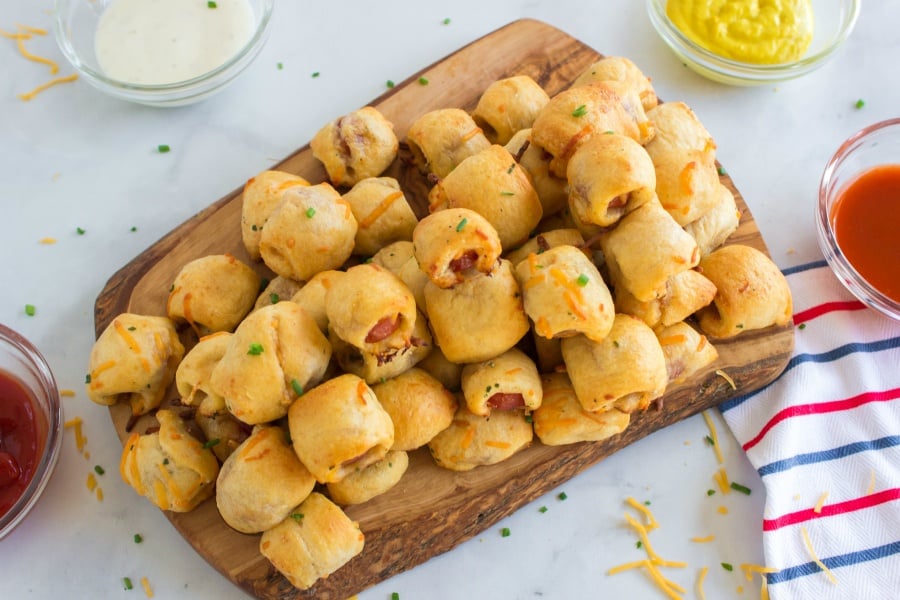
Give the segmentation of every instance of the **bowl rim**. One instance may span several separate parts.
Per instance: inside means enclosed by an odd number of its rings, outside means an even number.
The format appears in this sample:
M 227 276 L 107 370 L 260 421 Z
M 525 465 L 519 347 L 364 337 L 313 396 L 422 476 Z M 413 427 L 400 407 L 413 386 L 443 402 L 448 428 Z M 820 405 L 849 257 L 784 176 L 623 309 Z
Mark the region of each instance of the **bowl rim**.
M 33 395 L 43 394 L 48 405 L 47 417 L 47 434 L 42 454 L 31 480 L 24 490 L 22 494 L 6 513 L 0 516 L 0 539 L 10 533 L 28 514 L 40 498 L 54 471 L 59 458 L 63 436 L 64 420 L 63 410 L 56 381 L 47 361 L 34 345 L 19 333 L 0 322 L 0 339 L 17 352 L 29 368 L 34 369 L 36 378 L 41 388 L 38 392 L 28 387 Z
M 854 30 L 860 13 L 861 0 L 845 0 L 849 9 L 840 29 L 824 48 L 813 54 L 806 55 L 795 61 L 772 64 L 759 64 L 740 61 L 721 56 L 699 45 L 682 33 L 669 19 L 665 9 L 667 0 L 646 0 L 651 22 L 667 43 L 674 48 L 690 54 L 690 58 L 704 68 L 730 77 L 760 81 L 765 81 L 767 77 L 774 80 L 803 74 L 818 67 L 844 43 Z
M 257 21 L 253 34 L 241 49 L 225 62 L 213 69 L 192 78 L 164 84 L 136 84 L 109 77 L 99 69 L 94 69 L 83 62 L 73 47 L 67 34 L 66 13 L 64 7 L 76 0 L 54 0 L 54 12 L 53 25 L 54 35 L 58 46 L 65 57 L 77 71 L 95 83 L 102 84 L 105 88 L 123 92 L 151 95 L 162 95 L 168 93 L 190 90 L 195 87 L 217 79 L 220 75 L 227 74 L 234 68 L 253 56 L 262 46 L 268 34 L 269 26 L 274 9 L 275 0 L 258 0 L 263 9 Z
M 841 250 L 831 224 L 831 211 L 835 202 L 829 203 L 829 191 L 833 188 L 835 171 L 861 143 L 872 135 L 892 127 L 900 127 L 900 116 L 876 122 L 857 131 L 845 139 L 827 162 L 820 180 L 816 205 L 816 224 L 818 243 L 826 261 L 842 284 L 864 304 L 893 319 L 900 320 L 900 304 L 870 284 L 849 261 Z M 843 184 L 842 189 L 866 170 L 854 174 L 848 181 Z M 831 197 L 836 197 L 841 190 L 837 190 Z

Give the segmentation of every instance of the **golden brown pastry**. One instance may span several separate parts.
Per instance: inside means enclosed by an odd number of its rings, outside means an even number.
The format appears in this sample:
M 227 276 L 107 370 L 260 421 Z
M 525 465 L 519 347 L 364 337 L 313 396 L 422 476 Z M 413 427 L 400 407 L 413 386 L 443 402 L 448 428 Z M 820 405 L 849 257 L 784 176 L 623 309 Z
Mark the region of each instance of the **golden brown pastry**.
M 470 278 L 452 288 L 441 289 L 429 281 L 424 290 L 429 322 L 437 344 L 447 359 L 455 363 L 468 363 L 486 360 L 500 354 L 513 347 L 529 330 L 530 326 L 524 311 L 520 288 L 513 273 L 510 262 L 502 258 L 493 271 Z
M 542 205 L 528 175 L 515 161 L 511 154 L 503 146 L 493 145 L 467 158 L 433 187 L 429 194 L 429 205 L 432 212 L 447 208 L 468 208 L 482 215 L 496 230 L 504 250 L 515 248 L 526 240 L 531 232 L 542 218 Z
M 585 242 L 583 235 L 577 228 L 562 228 L 543 231 L 536 234 L 516 249 L 505 254 L 506 258 L 516 267 L 522 261 L 528 258 L 529 254 L 540 254 L 554 247 L 564 245 L 573 246 L 579 249 Z M 584 250 L 586 257 L 590 254 L 589 250 Z
M 242 533 L 260 533 L 275 526 L 290 515 L 293 509 L 311 494 L 316 483 L 315 479 L 300 461 L 286 437 L 284 430 L 277 426 L 263 426 L 257 428 L 230 456 L 222 465 L 216 483 L 216 502 L 219 513 L 229 526 Z
M 223 404 L 212 411 L 208 402 L 203 404 L 194 414 L 194 421 L 200 429 L 210 448 L 220 463 L 225 461 L 230 455 L 250 434 L 249 427 L 234 417 Z
M 613 324 L 614 308 L 612 296 L 598 269 L 582 250 L 570 245 L 560 245 L 538 254 L 531 254 L 517 265 L 515 273 L 523 294 L 525 312 L 534 324 L 534 329 L 537 334 L 546 338 L 565 337 L 581 334 L 599 342 L 606 336 Z
M 766 254 L 750 246 L 736 244 L 721 247 L 702 259 L 700 263 L 700 271 L 716 285 L 717 291 L 712 303 L 697 314 L 701 331 L 715 338 L 728 338 L 749 330 L 759 329 L 775 325 L 784 325 L 790 322 L 792 317 L 792 298 L 790 289 L 783 274 Z
M 554 96 L 534 121 L 532 128 L 532 141 L 552 156 L 550 163 L 551 172 L 561 178 L 565 178 L 569 160 L 579 146 L 595 135 L 601 135 L 609 131 L 628 136 L 642 144 L 645 140 L 635 119 L 626 109 L 619 95 L 606 83 L 597 84 L 570 88 Z
M 657 336 L 665 356 L 669 382 L 675 384 L 681 383 L 692 375 L 715 361 L 718 357 L 718 352 L 705 336 L 683 321 L 682 321 L 657 330 Z
M 539 111 L 549 102 L 549 95 L 528 75 L 518 75 L 494 81 L 486 88 L 480 97 L 472 115 L 475 122 L 483 130 L 485 135 L 491 143 L 505 145 L 518 130 L 530 128 Z
M 564 366 L 561 350 L 561 338 L 546 338 L 536 333 L 532 327 L 532 340 L 537 365 L 540 372 L 545 373 L 553 372 Z
M 515 133 L 509 141 L 504 146 L 528 174 L 541 203 L 544 218 L 557 213 L 567 207 L 568 197 L 566 179 L 556 176 L 550 172 L 550 162 L 553 157 L 531 141 L 532 128 L 528 128 Z
M 371 177 L 358 181 L 343 197 L 349 204 L 358 223 L 358 227 L 355 240 L 354 254 L 365 256 L 369 256 L 379 251 L 382 247 L 399 240 L 411 240 L 413 230 L 417 223 L 417 219 L 396 179 L 389 177 Z
M 229 254 L 205 256 L 191 261 L 183 266 L 175 278 L 166 304 L 167 316 L 177 323 L 187 323 L 201 336 L 220 331 L 232 331 L 253 307 L 260 289 L 260 277 L 253 269 Z
M 720 184 L 718 188 L 718 201 L 712 208 L 697 219 L 683 226 L 685 231 L 694 238 L 698 245 L 701 257 L 707 255 L 723 244 L 726 240 L 738 227 L 741 215 L 737 207 L 733 193 L 725 186 Z
M 499 463 L 509 458 L 519 451 L 529 446 L 533 439 L 533 427 L 521 411 L 495 411 L 488 417 L 473 415 L 462 402 L 450 426 L 434 437 L 428 445 L 429 451 L 438 466 L 455 471 L 467 471 L 479 466 Z
M 308 186 L 309 182 L 303 178 L 283 171 L 268 170 L 260 173 L 247 181 L 243 189 L 242 202 L 241 230 L 243 243 L 251 259 L 258 261 L 261 257 L 259 249 L 260 238 L 265 225 L 270 215 L 281 201 L 284 192 L 291 187 L 300 186 Z
M 339 268 L 351 256 L 358 225 L 349 205 L 328 182 L 317 185 L 291 188 L 284 193 L 282 201 L 269 217 L 260 240 L 260 252 L 265 264 L 277 274 L 287 278 L 304 281 L 320 271 Z
M 293 446 L 299 458 L 320 483 L 326 483 L 339 481 L 354 471 L 362 469 L 384 457 L 393 444 L 394 428 L 390 416 L 382 407 L 374 393 L 364 380 L 352 374 L 343 374 L 326 381 L 303 394 L 294 401 L 288 413 L 289 428 Z
M 656 191 L 662 205 L 681 226 L 695 220 L 712 208 L 718 200 L 719 177 L 715 159 L 716 146 L 713 139 L 691 109 L 684 102 L 668 102 L 659 105 L 648 113 L 656 127 L 656 135 L 645 147 L 653 162 L 656 172 Z
M 319 130 L 309 143 L 314 157 L 322 163 L 332 184 L 337 187 L 350 186 L 366 178 L 379 176 L 386 170 L 397 156 L 399 144 L 391 123 L 374 107 L 366 106 L 358 110 L 353 111 L 327 124 Z
M 225 406 L 224 398 L 216 393 L 212 388 L 210 381 L 213 370 L 224 355 L 229 343 L 232 334 L 228 332 L 220 332 L 201 338 L 184 356 L 178 365 L 175 375 L 175 382 L 182 404 L 199 407 L 199 411 L 211 414 Z
M 349 268 L 342 277 L 335 279 L 327 292 L 325 308 L 330 330 L 341 339 L 367 353 L 377 356 L 381 361 L 386 362 L 396 353 L 409 347 L 417 317 L 415 299 L 407 287 L 396 275 L 374 263 L 366 263 Z
M 394 425 L 394 437 L 393 450 L 412 451 L 427 444 L 436 434 L 449 426 L 458 407 L 456 397 L 446 389 L 440 381 L 422 369 L 414 367 L 395 377 L 373 385 L 372 389 L 385 411 L 389 414 Z
M 219 471 L 219 465 L 214 454 L 189 433 L 182 420 L 172 411 L 163 408 L 155 414 L 159 423 L 159 431 L 142 435 L 134 431 L 125 442 L 120 462 L 120 475 L 138 494 L 145 497 L 162 510 L 187 513 L 213 494 L 215 481 Z
M 159 406 L 175 376 L 176 369 L 185 352 L 171 320 L 165 317 L 145 316 L 129 313 L 123 313 L 114 318 L 97 339 L 92 348 L 89 360 L 89 375 L 86 385 L 88 397 L 100 405 L 115 405 L 120 398 L 129 401 L 134 415 L 142 415 Z
M 441 210 L 424 217 L 417 225 L 413 233 L 414 255 L 420 268 L 435 285 L 441 288 L 449 288 L 478 273 L 487 273 L 494 269 L 502 251 L 500 238 L 497 231 L 489 221 L 475 210 L 460 207 Z
M 652 329 L 640 320 L 629 315 L 617 314 L 612 328 L 605 339 L 598 343 L 580 335 L 562 340 L 562 352 L 569 376 L 583 409 L 593 412 L 601 412 L 616 408 L 628 413 L 646 408 L 651 401 L 663 395 L 668 381 L 664 354 L 657 338 Z
M 300 306 L 312 317 L 323 334 L 328 335 L 328 319 L 326 311 L 326 299 L 327 293 L 335 281 L 345 275 L 344 271 L 329 269 L 315 274 L 292 295 L 287 298 Z
M 516 348 L 512 348 L 498 356 L 478 363 L 468 364 L 463 368 L 461 376 L 461 387 L 468 410 L 478 416 L 489 416 L 495 411 L 504 411 L 521 409 L 532 411 L 540 407 L 542 399 L 542 390 L 539 373 L 533 361 L 527 354 Z
M 416 365 L 438 380 L 447 389 L 453 392 L 459 391 L 461 386 L 461 372 L 464 365 L 452 362 L 444 355 L 440 347 L 435 344 L 429 354 Z
M 491 143 L 469 113 L 457 108 L 444 108 L 427 112 L 420 116 L 410 127 L 407 134 L 407 141 L 415 164 L 422 172 L 440 178 L 446 177 L 461 161 L 490 146 Z
M 650 79 L 628 58 L 617 56 L 606 56 L 594 63 L 577 77 L 573 83 L 572 87 L 592 84 L 598 82 L 616 82 L 636 95 L 645 111 L 649 111 L 658 104 L 658 99 Z
M 357 522 L 353 521 L 335 504 L 322 494 L 314 492 L 280 523 L 262 534 L 259 546 L 260 552 L 294 587 L 304 590 L 310 588 L 318 579 L 326 577 L 343 566 L 362 551 L 364 546 L 364 537 Z
M 568 205 L 580 221 L 605 227 L 613 225 L 624 215 L 656 197 L 656 176 L 653 163 L 647 152 L 640 144 L 629 137 L 612 133 L 593 137 L 578 148 L 569 161 L 567 169 L 567 178 L 569 185 Z
M 603 440 L 623 432 L 630 423 L 630 414 L 613 408 L 604 411 L 592 412 L 584 409 L 578 399 L 568 375 L 563 372 L 544 374 L 541 379 L 543 387 L 543 403 L 532 415 L 535 433 L 544 445 L 556 446 L 588 441 L 594 442 Z
M 254 310 L 286 300 L 290 300 L 305 283 L 288 278 L 276 275 L 266 285 L 257 298 L 254 306 Z
M 407 470 L 409 463 L 409 459 L 406 452 L 398 450 L 392 450 L 382 459 L 362 469 L 352 472 L 340 481 L 326 484 L 329 495 L 333 501 L 340 505 L 350 505 L 363 503 L 389 490 L 398 483 Z
M 229 411 L 242 422 L 252 425 L 269 422 L 284 416 L 293 400 L 305 390 L 319 382 L 326 371 L 331 357 L 331 347 L 313 319 L 300 307 L 292 302 L 286 301 L 254 311 L 240 324 L 231 338 L 222 358 L 212 371 L 210 382 L 213 391 L 224 398 Z
M 672 325 L 683 320 L 710 303 L 716 294 L 716 287 L 710 280 L 694 268 L 674 275 L 666 281 L 664 294 L 657 298 L 643 302 L 639 301 L 622 286 L 615 289 L 615 306 L 617 311 L 636 316 L 653 328 Z
M 613 288 L 623 285 L 638 301 L 649 301 L 665 294 L 667 280 L 675 274 L 695 267 L 699 260 L 699 251 L 695 242 L 660 205 L 656 200 L 642 205 L 622 218 L 614 229 L 600 237 L 600 245 L 604 254 Z
M 424 296 L 424 286 L 429 279 L 427 274 L 421 269 L 414 253 L 414 245 L 412 241 L 403 240 L 395 242 L 384 247 L 372 256 L 372 263 L 380 265 L 398 276 L 407 287 L 414 296 L 418 310 L 424 314 L 425 309 Z

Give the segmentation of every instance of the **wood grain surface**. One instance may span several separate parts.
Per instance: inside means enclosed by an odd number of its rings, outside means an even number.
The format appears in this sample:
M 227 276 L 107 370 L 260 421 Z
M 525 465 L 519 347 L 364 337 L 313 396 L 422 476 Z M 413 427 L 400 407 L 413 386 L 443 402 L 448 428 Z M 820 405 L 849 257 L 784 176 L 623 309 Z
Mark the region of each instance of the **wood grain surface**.
M 776 378 L 786 366 L 793 347 L 793 323 L 780 327 L 747 332 L 734 339 L 714 342 L 720 353 L 718 361 L 683 384 L 668 390 L 660 404 L 635 417 L 625 432 L 603 442 L 551 447 L 536 443 L 505 462 L 460 474 L 436 467 L 425 449 L 411 453 L 408 473 L 394 489 L 364 504 L 346 508 L 350 517 L 358 521 L 365 536 L 364 551 L 331 576 L 305 591 L 294 589 L 258 552 L 259 536 L 241 534 L 229 528 L 219 516 L 213 498 L 187 514 L 167 513 L 167 517 L 199 554 L 234 583 L 258 598 L 285 599 L 314 598 L 343 600 L 379 582 L 449 550 L 621 448 L 635 442 L 657 430 L 731 398 L 759 388 Z M 411 77 L 372 102 L 393 124 L 401 142 L 412 122 L 427 110 L 449 107 L 473 109 L 482 91 L 495 79 L 527 73 L 552 95 L 566 88 L 580 72 L 601 56 L 597 51 L 551 26 L 534 20 L 519 20 L 489 34 Z M 121 312 L 164 315 L 167 295 L 175 275 L 186 262 L 210 254 L 229 253 L 250 264 L 240 236 L 241 190 L 237 189 L 182 224 L 114 274 L 95 302 L 95 323 L 97 336 Z M 405 159 L 402 154 L 387 174 L 398 179 L 411 202 L 421 215 L 428 184 Z M 726 174 L 721 179 L 734 193 L 742 215 L 738 230 L 727 241 L 767 250 L 748 207 Z M 273 168 L 298 174 L 313 182 L 326 180 L 324 171 L 306 145 Z M 113 424 L 123 440 L 130 420 L 130 408 L 122 403 L 110 408 Z M 735 381 L 736 389 L 715 372 L 721 369 Z M 146 422 L 130 423 L 140 431 L 153 417 L 143 417 Z M 270 275 L 261 264 L 254 265 L 263 274 Z M 428 85 L 419 84 L 418 77 L 428 78 Z

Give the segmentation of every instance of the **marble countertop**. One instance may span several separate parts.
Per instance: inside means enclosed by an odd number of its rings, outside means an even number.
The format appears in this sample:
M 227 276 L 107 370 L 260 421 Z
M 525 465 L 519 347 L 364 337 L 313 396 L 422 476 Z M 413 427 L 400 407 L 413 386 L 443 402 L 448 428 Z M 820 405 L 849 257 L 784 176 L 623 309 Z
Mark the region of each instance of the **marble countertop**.
M 442 6 L 395 0 L 372 4 L 277 0 L 271 38 L 257 60 L 233 86 L 201 104 L 177 109 L 153 109 L 106 98 L 82 81 L 56 87 L 25 103 L 16 96 L 47 80 L 46 67 L 23 59 L 10 39 L 0 39 L 0 202 L 7 216 L 0 262 L 6 289 L 0 297 L 0 321 L 27 336 L 47 357 L 61 388 L 77 391 L 63 400 L 66 417 L 84 419 L 85 453 L 77 452 L 72 432 L 67 430 L 57 471 L 31 515 L 0 544 L 0 598 L 142 597 L 138 580 L 147 576 L 157 598 L 242 598 L 246 595 L 201 558 L 150 503 L 138 497 L 117 475 L 120 446 L 105 408 L 91 403 L 82 388 L 93 337 L 93 300 L 115 272 L 174 227 L 300 147 L 328 120 L 361 106 L 384 92 L 386 80 L 400 81 L 464 45 L 516 19 L 528 17 L 548 22 L 606 54 L 628 56 L 650 76 L 661 98 L 688 102 L 717 141 L 719 156 L 752 211 L 776 263 L 783 268 L 820 258 L 812 215 L 822 168 L 842 140 L 865 125 L 898 115 L 900 80 L 893 75 L 900 52 L 900 1 L 866 3 L 853 36 L 827 66 L 797 81 L 751 88 L 730 87 L 705 80 L 683 66 L 653 31 L 642 2 L 569 0 L 458 1 Z M 707 598 L 759 598 L 759 582 L 722 568 L 719 563 L 763 563 L 760 531 L 764 500 L 761 481 L 715 412 L 729 475 L 756 492 L 708 498 L 718 464 L 704 438 L 709 430 L 699 415 L 656 433 L 610 457 L 452 551 L 359 594 L 362 600 L 386 600 L 396 591 L 402 599 L 664 597 L 640 570 L 608 575 L 609 568 L 644 555 L 624 520 L 628 496 L 648 503 L 662 526 L 652 533 L 655 549 L 665 558 L 688 561 L 687 569 L 666 571 L 693 596 L 698 569 L 708 565 Z M 51 0 L 9 0 L 0 14 L 0 29 L 13 30 L 17 23 L 50 28 Z M 51 35 L 31 40 L 29 50 L 62 61 Z M 96 464 L 104 467 L 102 502 L 85 485 Z M 699 544 L 689 538 L 714 534 L 714 542 Z M 123 576 L 135 581 L 135 590 L 124 592 Z M 26 303 L 37 307 L 33 317 L 24 313 Z M 171 153 L 157 153 L 159 144 L 169 144 Z

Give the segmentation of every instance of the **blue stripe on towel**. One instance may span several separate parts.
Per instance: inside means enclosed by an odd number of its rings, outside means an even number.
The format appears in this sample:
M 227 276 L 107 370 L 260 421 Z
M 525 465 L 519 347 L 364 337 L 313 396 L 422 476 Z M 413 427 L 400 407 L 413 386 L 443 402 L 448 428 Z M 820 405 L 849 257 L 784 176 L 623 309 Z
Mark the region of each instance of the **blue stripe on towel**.
M 824 462 L 843 458 L 861 452 L 882 450 L 900 445 L 900 435 L 893 435 L 874 440 L 868 440 L 856 442 L 842 446 L 816 452 L 800 454 L 761 466 L 758 470 L 761 477 L 780 472 L 799 466 Z
M 900 541 L 841 555 L 834 556 L 822 559 L 822 563 L 830 570 L 838 568 L 880 559 L 900 553 Z M 821 572 L 821 568 L 814 562 L 809 562 L 797 566 L 786 568 L 774 573 L 766 574 L 767 580 L 770 585 Z

